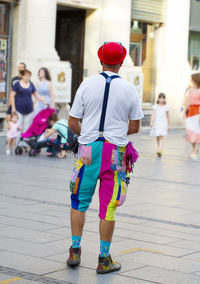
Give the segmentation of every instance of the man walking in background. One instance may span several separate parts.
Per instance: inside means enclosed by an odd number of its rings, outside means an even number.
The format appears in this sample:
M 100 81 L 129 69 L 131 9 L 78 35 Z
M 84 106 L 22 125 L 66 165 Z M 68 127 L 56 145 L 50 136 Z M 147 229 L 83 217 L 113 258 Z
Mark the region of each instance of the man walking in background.
M 127 164 L 126 147 L 128 143 L 128 139 L 127 135 L 137 133 L 139 129 L 140 120 L 143 116 L 136 91 L 133 85 L 117 75 L 126 55 L 126 50 L 122 44 L 114 42 L 106 42 L 98 49 L 98 56 L 102 65 L 102 73 L 95 75 L 84 80 L 77 91 L 73 105 L 69 117 L 69 127 L 79 135 L 79 147 L 78 154 L 70 183 L 71 197 L 71 207 L 72 245 L 69 250 L 70 254 L 67 263 L 70 266 L 76 266 L 80 264 L 81 250 L 80 244 L 85 220 L 85 213 L 89 206 L 92 200 L 98 178 L 100 180 L 99 197 L 99 214 L 100 222 L 99 226 L 100 236 L 100 250 L 97 269 L 96 272 L 102 274 L 119 270 L 122 266 L 117 262 L 113 261 L 109 252 L 110 247 L 115 224 L 115 215 L 116 207 L 123 203 L 129 180 L 128 175 Z

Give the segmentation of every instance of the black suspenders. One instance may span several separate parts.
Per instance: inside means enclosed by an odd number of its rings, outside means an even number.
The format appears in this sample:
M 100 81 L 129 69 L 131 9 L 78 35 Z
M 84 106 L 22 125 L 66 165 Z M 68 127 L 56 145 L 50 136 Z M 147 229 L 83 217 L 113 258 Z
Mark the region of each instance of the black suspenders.
M 104 96 L 102 109 L 100 122 L 99 129 L 99 137 L 103 137 L 104 126 L 106 114 L 106 112 L 108 100 L 110 85 L 111 81 L 116 78 L 120 78 L 120 76 L 116 75 L 109 76 L 105 73 L 104 72 L 100 73 L 100 74 L 105 77 L 106 81 L 105 89 L 104 92 Z

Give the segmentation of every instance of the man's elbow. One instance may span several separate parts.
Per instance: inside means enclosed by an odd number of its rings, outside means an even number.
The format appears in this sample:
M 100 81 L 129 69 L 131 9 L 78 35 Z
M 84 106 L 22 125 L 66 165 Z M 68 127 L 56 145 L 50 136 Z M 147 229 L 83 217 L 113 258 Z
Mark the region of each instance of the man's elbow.
M 73 122 L 70 116 L 68 122 L 68 126 L 71 130 L 73 126 Z
M 134 133 L 138 133 L 140 128 L 139 126 L 134 129 Z
M 140 121 L 138 120 L 139 121 L 135 121 L 131 123 L 130 122 L 129 129 L 129 133 L 132 134 L 138 133 L 140 128 Z
M 78 120 L 71 117 L 69 117 L 68 123 L 68 127 L 73 131 L 75 131 L 77 127 L 78 123 Z

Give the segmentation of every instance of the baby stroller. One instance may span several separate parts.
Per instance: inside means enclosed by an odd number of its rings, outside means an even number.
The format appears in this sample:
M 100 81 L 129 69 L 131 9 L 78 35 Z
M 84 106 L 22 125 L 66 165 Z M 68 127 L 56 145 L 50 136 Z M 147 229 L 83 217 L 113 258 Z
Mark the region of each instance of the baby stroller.
M 62 137 L 65 138 L 61 132 L 57 130 L 58 132 L 57 138 L 44 138 L 43 134 L 39 139 L 34 145 L 34 149 L 38 152 L 41 148 L 46 147 L 47 147 L 47 153 L 50 153 L 52 157 L 53 156 L 56 156 L 60 151 L 64 150 L 68 152 L 71 152 L 75 154 L 78 152 L 78 144 L 79 146 L 78 139 L 78 135 L 73 132 L 70 128 L 66 127 L 67 134 L 67 138 L 66 143 L 61 143 L 61 139 Z
M 49 127 L 48 120 L 51 114 L 56 112 L 55 109 L 48 108 L 41 111 L 34 117 L 33 122 L 26 132 L 21 134 L 21 136 L 20 141 L 19 141 L 15 150 L 16 155 L 20 155 L 24 152 L 23 151 L 24 146 L 22 146 L 22 141 L 24 141 L 30 148 L 29 152 L 29 156 L 36 156 L 40 151 L 40 149 L 35 148 L 35 145 L 40 136 L 44 133 L 45 130 Z

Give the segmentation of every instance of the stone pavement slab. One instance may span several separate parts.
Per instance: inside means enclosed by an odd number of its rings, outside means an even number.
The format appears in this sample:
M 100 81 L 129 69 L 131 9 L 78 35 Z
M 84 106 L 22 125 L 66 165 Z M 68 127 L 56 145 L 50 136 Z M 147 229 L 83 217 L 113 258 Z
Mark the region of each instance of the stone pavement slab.
M 61 253 L 65 251 L 66 249 L 64 246 L 63 248 L 58 246 L 57 247 L 46 244 L 37 244 L 33 242 L 23 241 L 24 240 L 19 240 L 12 238 L 2 238 L 4 239 L 0 239 L 0 249 L 5 250 L 11 252 L 32 256 L 41 257 L 43 257 L 55 254 L 59 252 Z
M 7 267 L 21 271 L 24 271 L 37 274 L 40 275 L 48 273 L 54 271 L 65 269 L 66 265 L 64 264 L 49 260 L 42 258 L 34 257 L 12 252 L 5 251 L 5 252 L 0 254 L 0 266 L 5 267 Z
M 196 272 L 200 270 L 200 262 L 197 262 L 181 258 L 177 258 L 165 255 L 162 255 L 154 253 L 143 251 L 136 251 L 136 252 L 121 256 L 118 257 L 119 261 L 123 262 L 123 261 L 128 259 L 129 261 L 139 263 L 145 265 L 150 265 L 158 267 L 185 273 L 192 273 Z
M 79 269 L 70 269 L 62 270 L 64 271 L 48 274 L 46 276 L 57 279 L 62 280 L 66 280 L 74 283 L 89 284 L 87 283 L 98 284 L 102 283 L 117 284 L 123 284 L 121 283 L 128 284 L 133 283 L 138 284 L 142 284 L 151 283 L 153 282 L 148 281 L 145 281 L 144 279 L 137 277 L 129 277 L 120 275 L 116 273 L 109 274 L 105 275 L 96 275 L 96 274 L 95 270 L 82 267 L 77 268 Z M 154 282 L 153 283 L 157 283 L 158 282 Z
M 149 280 L 164 284 L 199 284 L 200 282 L 200 277 L 193 275 L 189 275 L 185 273 L 181 273 L 173 270 L 169 270 L 167 269 L 154 267 L 150 266 L 146 266 L 146 267 L 122 273 L 124 275 L 128 275 L 126 276 L 141 278 L 145 280 Z

